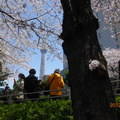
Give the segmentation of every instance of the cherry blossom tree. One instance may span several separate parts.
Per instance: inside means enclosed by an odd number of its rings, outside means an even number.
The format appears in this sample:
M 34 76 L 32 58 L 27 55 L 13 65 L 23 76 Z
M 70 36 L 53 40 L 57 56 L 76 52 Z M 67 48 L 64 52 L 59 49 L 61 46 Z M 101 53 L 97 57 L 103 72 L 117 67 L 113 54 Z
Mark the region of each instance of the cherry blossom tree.
M 107 49 L 103 51 L 103 55 L 104 55 L 107 61 L 108 70 L 109 76 L 111 79 L 115 79 L 118 80 L 119 78 L 119 69 L 118 69 L 120 57 L 120 50 L 118 49 Z
M 29 68 L 28 62 L 31 55 L 34 54 L 34 50 L 37 49 L 41 49 L 43 46 L 46 47 L 49 53 L 52 54 L 54 53 L 54 55 L 61 59 L 60 53 L 61 53 L 60 49 L 61 41 L 57 39 L 61 31 L 61 19 L 60 3 L 56 3 L 59 1 L 53 1 L 49 2 L 48 0 L 33 0 L 35 1 L 27 0 L 1 0 L 0 7 L 0 31 L 1 29 L 0 36 L 0 50 L 3 54 L 3 57 L 9 65 L 14 64 L 14 65 L 18 65 L 24 68 Z M 54 6 L 56 7 L 54 9 L 53 5 Z
M 62 45 L 68 60 L 69 72 L 69 79 L 71 90 L 72 103 L 74 116 L 74 120 L 113 120 L 113 119 L 117 120 L 117 117 L 115 109 L 110 109 L 109 103 L 110 104 L 115 102 L 112 88 L 108 74 L 107 67 L 107 63 L 104 56 L 103 55 L 98 41 L 97 34 L 96 30 L 99 28 L 99 24 L 98 20 L 93 13 L 91 6 L 91 1 L 89 0 L 61 0 L 62 5 L 64 13 L 63 14 L 63 21 L 61 37 L 64 41 Z M 104 8 L 102 12 L 105 12 Z M 107 3 L 103 1 L 106 5 Z M 100 3 L 101 5 L 101 1 L 99 1 Z M 94 5 L 94 0 L 93 3 Z
M 118 0 L 91 0 L 92 7 L 94 11 L 95 15 L 98 11 L 101 11 L 102 12 L 104 16 L 104 20 L 105 22 L 108 26 L 107 30 L 108 29 L 110 29 L 112 33 L 112 37 L 116 37 L 120 39 L 120 13 L 119 15 L 120 11 L 120 1 Z M 119 45 L 120 40 L 118 43 Z M 116 33 L 113 32 L 116 31 Z
M 113 80 L 118 80 L 119 78 L 119 70 L 118 66 L 119 68 L 120 54 L 120 50 L 119 49 L 115 49 L 111 48 L 113 49 L 107 48 L 104 50 L 103 49 L 103 54 L 105 57 L 107 62 L 107 66 L 110 79 Z M 96 69 L 98 66 L 99 68 L 100 62 L 96 60 L 95 60 L 90 60 L 89 69 L 92 71 Z
M 54 1 L 54 0 L 48 1 L 50 0 L 1 0 L 0 7 L 0 31 L 1 29 L 0 38 L 0 50 L 2 50 L 7 59 L 6 59 L 9 64 L 13 63 L 17 65 L 19 65 L 25 68 L 29 68 L 28 64 L 29 57 L 25 57 L 34 54 L 34 49 L 40 49 L 44 46 L 47 47 L 48 51 L 56 56 L 62 60 L 60 47 L 62 42 L 58 38 L 60 34 L 61 30 L 62 18 L 62 8 L 59 0 Z M 119 0 L 105 0 L 107 1 L 99 0 L 91 0 L 92 4 L 92 9 L 93 7 L 94 12 L 100 11 L 100 9 L 103 13 L 105 18 L 106 23 L 108 23 L 111 27 L 114 23 L 118 23 L 120 20 L 119 14 L 120 6 Z
M 120 9 L 119 0 L 85 0 L 55 0 L 19 0 L 1 0 L 0 7 L 0 31 L 1 29 L 0 38 L 0 49 L 4 54 L 10 64 L 12 63 L 20 65 L 25 66 L 28 59 L 26 59 L 26 55 L 28 56 L 32 54 L 35 48 L 40 49 L 42 46 L 47 47 L 49 52 L 54 54 L 59 57 L 59 47 L 62 42 L 58 39 L 59 35 L 64 41 L 63 45 L 64 51 L 67 56 L 69 65 L 70 79 L 72 93 L 73 107 L 74 112 L 75 120 L 86 120 L 90 119 L 105 120 L 117 120 L 116 114 L 114 109 L 109 109 L 109 103 L 114 101 L 114 96 L 111 87 L 107 71 L 108 69 L 102 70 L 102 77 L 98 70 L 92 71 L 89 70 L 89 63 L 90 59 L 99 61 L 101 63 L 106 67 L 107 65 L 99 45 L 97 38 L 96 31 L 99 27 L 98 21 L 93 14 L 92 10 L 93 9 L 95 12 L 99 10 L 103 12 L 105 18 L 105 22 L 109 24 L 110 28 L 114 25 L 118 24 L 120 20 L 119 15 Z M 62 19 L 62 12 L 63 14 L 63 22 Z M 64 10 L 63 13 L 61 7 Z M 60 2 L 62 3 L 62 7 L 61 6 Z M 92 9 L 91 8 L 91 2 L 92 4 Z M 60 35 L 61 31 L 63 33 Z
M 4 61 L 3 56 L 2 52 L 1 54 L 0 52 L 0 59 L 1 57 L 0 62 L 0 86 L 4 85 L 3 84 L 3 81 L 7 79 L 9 70 L 6 64 L 6 61 Z

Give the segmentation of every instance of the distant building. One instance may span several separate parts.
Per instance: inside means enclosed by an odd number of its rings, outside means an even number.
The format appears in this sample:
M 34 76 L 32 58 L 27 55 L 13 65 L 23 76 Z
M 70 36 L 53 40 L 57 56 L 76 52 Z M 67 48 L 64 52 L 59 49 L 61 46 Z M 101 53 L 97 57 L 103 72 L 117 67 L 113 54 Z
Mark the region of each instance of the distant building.
M 97 14 L 98 20 L 99 18 L 100 24 L 99 22 L 100 26 L 98 30 L 97 29 L 97 34 L 100 46 L 102 50 L 105 50 L 107 48 L 112 48 L 116 49 L 120 48 L 120 34 L 114 38 L 113 39 L 112 34 L 115 34 L 120 33 L 120 24 L 116 24 L 116 26 L 112 29 L 114 29 L 114 33 L 111 32 L 110 29 L 105 29 L 109 26 L 105 24 L 104 19 L 102 12 L 98 12 Z M 63 63 L 63 68 L 62 75 L 64 71 L 68 69 L 68 64 L 67 59 L 65 55 L 63 55 L 63 60 L 64 58 Z
M 102 50 L 105 50 L 107 48 L 112 48 L 116 49 L 120 48 L 119 41 L 120 43 L 120 35 L 119 37 L 117 36 L 114 38 L 113 39 L 112 34 L 118 34 L 116 33 L 120 32 L 120 24 L 116 24 L 116 26 L 113 26 L 113 32 L 115 33 L 112 33 L 108 27 L 107 23 L 106 25 L 104 21 L 104 17 L 102 13 L 103 12 L 99 12 L 98 11 L 97 16 L 99 20 L 100 24 L 99 30 L 98 28 L 97 32 L 99 43 L 100 45 Z

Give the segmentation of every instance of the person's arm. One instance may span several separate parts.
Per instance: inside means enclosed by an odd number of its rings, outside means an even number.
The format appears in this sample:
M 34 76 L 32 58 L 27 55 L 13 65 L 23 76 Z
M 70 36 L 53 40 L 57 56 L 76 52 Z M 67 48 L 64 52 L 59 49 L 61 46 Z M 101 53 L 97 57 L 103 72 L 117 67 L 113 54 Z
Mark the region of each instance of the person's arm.
M 21 85 L 20 83 L 19 87 L 22 91 L 24 88 L 24 81 L 22 79 Z
M 14 80 L 14 84 L 16 82 L 15 78 Z
M 14 79 L 13 89 L 14 88 L 17 86 L 15 84 L 16 80 Z
M 14 85 L 17 85 L 17 82 L 14 78 Z
M 18 89 L 19 86 L 16 80 L 14 78 L 14 87 L 17 87 Z

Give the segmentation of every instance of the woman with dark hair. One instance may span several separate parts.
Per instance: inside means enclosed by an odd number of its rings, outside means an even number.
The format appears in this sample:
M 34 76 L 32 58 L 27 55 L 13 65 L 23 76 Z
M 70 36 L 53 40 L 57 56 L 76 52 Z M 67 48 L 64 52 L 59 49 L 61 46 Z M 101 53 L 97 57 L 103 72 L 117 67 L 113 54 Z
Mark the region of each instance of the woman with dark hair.
M 16 81 L 14 78 L 14 87 L 13 85 L 14 90 L 14 94 L 18 96 L 15 96 L 16 99 L 23 99 L 24 97 L 24 95 L 20 95 L 18 94 L 23 94 L 24 84 L 25 77 L 24 74 L 20 73 L 18 76 L 18 80 Z

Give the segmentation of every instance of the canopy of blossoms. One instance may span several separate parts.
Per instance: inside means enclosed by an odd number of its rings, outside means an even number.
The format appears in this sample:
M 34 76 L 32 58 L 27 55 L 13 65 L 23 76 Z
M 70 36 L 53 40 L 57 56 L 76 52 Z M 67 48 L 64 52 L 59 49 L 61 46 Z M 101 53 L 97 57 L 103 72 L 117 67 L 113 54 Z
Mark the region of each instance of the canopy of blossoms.
M 60 49 L 61 41 L 58 40 L 58 37 L 61 31 L 61 21 L 60 17 L 61 17 L 60 7 L 60 3 L 57 1 L 53 1 L 49 2 L 48 0 L 32 0 L 34 1 L 28 0 L 1 0 L 0 5 L 0 51 L 3 55 L 2 59 L 3 59 L 10 65 L 12 64 L 20 66 L 25 68 L 29 68 L 28 62 L 31 55 L 34 54 L 34 50 L 37 48 L 38 49 L 44 48 L 43 47 L 47 49 L 49 53 L 56 55 L 57 57 L 61 59 L 60 53 Z
M 107 61 L 108 67 L 109 76 L 114 78 L 117 79 L 118 79 L 119 72 L 118 69 L 119 64 L 118 63 L 120 60 L 120 49 L 107 49 L 103 51 L 103 53 Z
M 62 59 L 61 54 L 61 45 L 62 41 L 58 39 L 61 32 L 62 18 L 62 10 L 60 2 L 60 0 L 8 0 L 1 0 L 0 3 L 0 51 L 3 55 L 2 59 L 4 59 L 5 60 L 7 64 L 12 65 L 12 64 L 21 66 L 25 68 L 29 68 L 28 64 L 29 58 L 33 53 L 34 55 L 34 51 L 37 47 L 37 49 L 46 48 L 50 54 L 57 56 L 60 59 Z M 110 27 L 111 26 L 115 24 L 120 22 L 119 12 L 120 14 L 120 1 L 118 0 L 91 0 L 92 7 L 95 12 L 100 11 L 102 11 L 104 15 L 106 23 L 109 23 Z

